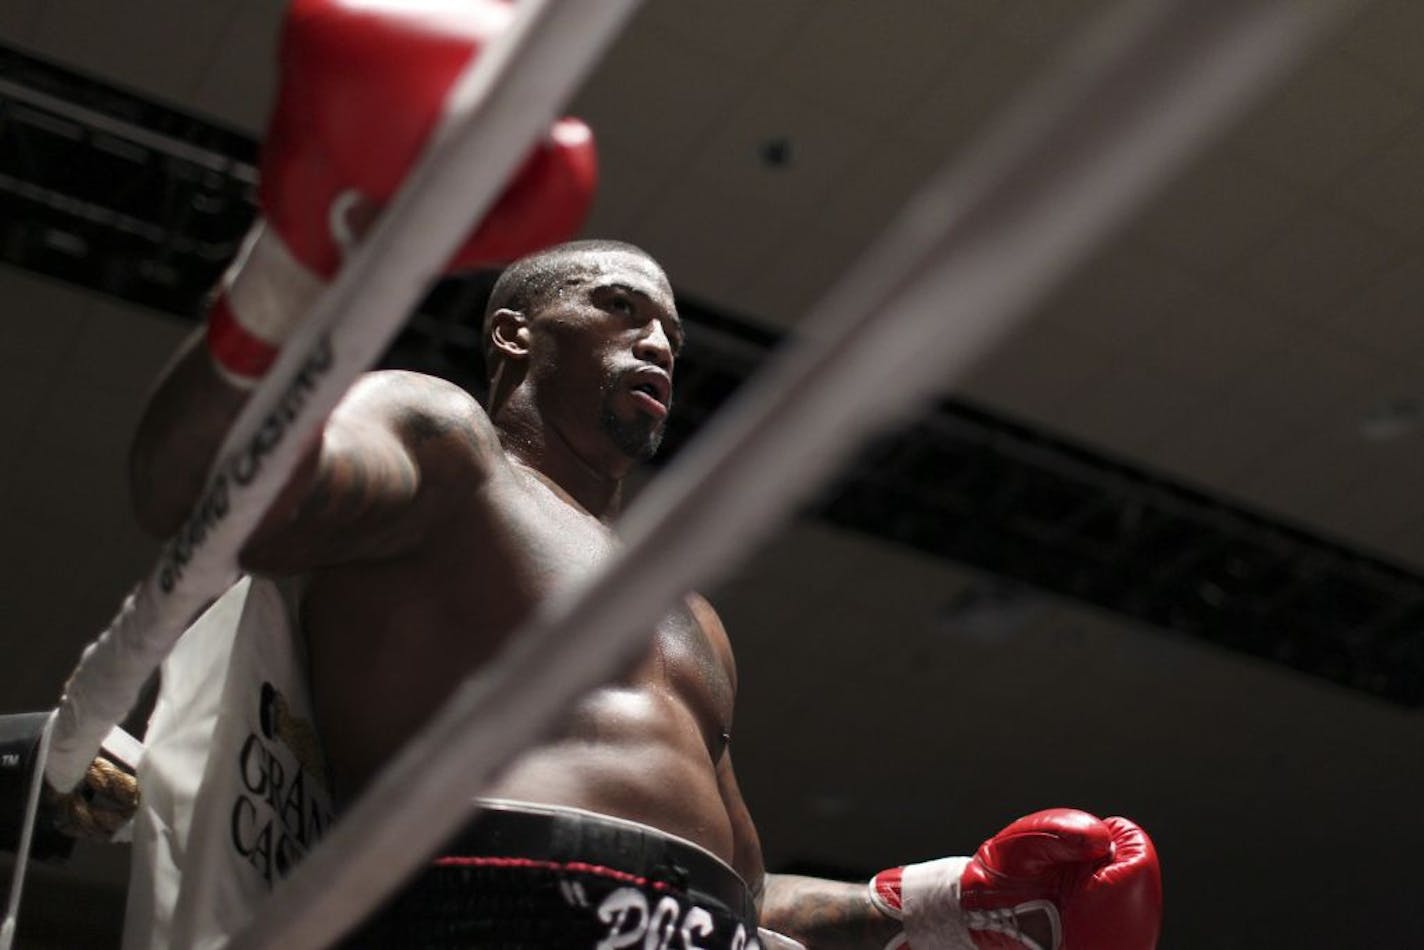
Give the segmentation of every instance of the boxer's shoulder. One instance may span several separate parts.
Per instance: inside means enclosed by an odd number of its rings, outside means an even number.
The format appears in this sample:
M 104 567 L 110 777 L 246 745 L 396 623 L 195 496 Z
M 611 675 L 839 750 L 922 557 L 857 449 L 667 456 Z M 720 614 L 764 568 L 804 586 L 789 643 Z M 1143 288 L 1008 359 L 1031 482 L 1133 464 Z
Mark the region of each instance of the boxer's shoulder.
M 485 465 L 503 457 L 496 430 L 485 411 L 470 393 L 452 382 L 417 372 L 389 370 L 366 374 L 350 391 L 336 411 L 338 419 L 358 425 L 377 424 L 389 429 L 424 463 L 467 463 L 472 461 Z

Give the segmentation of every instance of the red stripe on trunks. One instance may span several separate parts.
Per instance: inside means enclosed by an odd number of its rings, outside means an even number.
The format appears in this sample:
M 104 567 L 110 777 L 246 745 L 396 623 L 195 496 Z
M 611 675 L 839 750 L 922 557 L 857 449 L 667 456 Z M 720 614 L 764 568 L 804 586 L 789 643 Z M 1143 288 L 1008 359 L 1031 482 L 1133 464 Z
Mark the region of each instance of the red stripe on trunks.
M 469 857 L 447 856 L 438 858 L 434 862 L 435 866 L 454 867 L 498 867 L 535 869 L 590 874 L 656 890 L 672 890 L 671 886 L 665 882 L 650 879 L 608 867 L 582 862 L 561 862 L 509 857 Z

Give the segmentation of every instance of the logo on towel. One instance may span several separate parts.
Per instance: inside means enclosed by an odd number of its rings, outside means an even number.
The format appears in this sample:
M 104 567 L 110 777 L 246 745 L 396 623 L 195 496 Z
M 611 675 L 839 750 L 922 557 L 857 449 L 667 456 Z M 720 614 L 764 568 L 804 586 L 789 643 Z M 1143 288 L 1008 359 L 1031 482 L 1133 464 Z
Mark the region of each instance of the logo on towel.
M 282 695 L 271 683 L 263 682 L 259 699 L 259 730 L 249 734 L 238 751 L 238 774 L 242 783 L 230 817 L 231 840 L 238 853 L 260 872 L 266 883 L 285 876 L 322 835 L 332 820 L 325 764 L 312 722 L 295 715 Z

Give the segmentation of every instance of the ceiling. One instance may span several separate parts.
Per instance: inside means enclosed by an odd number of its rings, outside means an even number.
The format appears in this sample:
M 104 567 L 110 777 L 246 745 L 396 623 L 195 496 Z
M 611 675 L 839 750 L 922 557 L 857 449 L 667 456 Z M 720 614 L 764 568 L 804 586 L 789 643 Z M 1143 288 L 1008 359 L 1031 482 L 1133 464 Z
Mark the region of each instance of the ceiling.
M 1021 594 L 978 614 L 949 609 L 992 584 L 964 568 L 805 520 L 765 549 L 717 595 L 744 669 L 737 761 L 773 863 L 857 870 L 967 848 L 1018 813 L 1059 802 L 1136 816 L 1154 832 L 1166 863 L 1169 918 L 1163 947 L 1346 946 L 1421 931 L 1418 798 L 1424 787 L 1424 720 L 1414 713 L 1059 599 Z M 1424 565 L 1424 134 L 1424 4 L 1375 0 L 1328 40 L 1296 75 L 1190 169 L 951 391 L 1020 422 L 1419 572 Z M 603 181 L 589 231 L 639 242 L 664 263 L 680 292 L 774 329 L 790 329 L 933 169 L 954 156 L 1104 3 L 1084 0 L 650 0 L 571 105 L 599 134 Z M 148 385 L 187 323 L 8 267 L 0 271 L 0 437 L 12 449 L 0 471 L 0 509 L 9 530 L 0 624 L 16 662 L 0 671 L 0 698 L 8 710 L 52 704 L 67 669 L 153 554 L 126 514 L 121 454 Z M 272 90 L 272 39 L 282 5 L 271 0 L 128 0 L 11 0 L 0 6 L 0 42 L 259 135 Z M 115 912 L 113 854 L 91 854 L 38 882 L 32 945 L 108 946 Z M 83 891 L 101 910 L 79 921 L 54 896 Z

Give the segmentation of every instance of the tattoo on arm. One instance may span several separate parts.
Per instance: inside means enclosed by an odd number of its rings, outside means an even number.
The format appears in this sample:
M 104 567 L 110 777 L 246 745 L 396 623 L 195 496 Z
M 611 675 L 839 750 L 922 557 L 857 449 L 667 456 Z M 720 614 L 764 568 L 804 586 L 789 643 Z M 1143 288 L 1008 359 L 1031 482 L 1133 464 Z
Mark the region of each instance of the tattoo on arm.
M 336 524 L 356 521 L 385 507 L 409 501 L 415 494 L 419 481 L 417 472 L 409 457 L 395 445 L 384 446 L 357 454 L 348 454 L 325 462 L 298 514 L 300 519 L 313 518 Z
M 449 418 L 431 413 L 409 413 L 402 422 L 403 433 L 412 450 L 448 436 L 453 433 L 459 434 L 459 427 Z
M 419 454 L 422 449 L 433 447 L 440 451 L 436 443 L 445 443 L 445 450 L 460 450 L 481 458 L 498 445 L 487 418 L 467 394 L 446 385 L 432 386 L 430 380 L 419 377 L 403 377 L 392 385 L 408 394 L 404 411 L 400 412 L 396 423 L 401 439 L 412 454 Z
M 379 416 L 356 414 L 329 421 L 308 473 L 288 484 L 288 495 L 279 499 L 245 549 L 242 562 L 250 569 L 281 573 L 367 557 L 387 556 L 404 547 L 418 536 L 420 523 L 412 508 L 423 480 L 407 438 L 397 436 Z
M 787 875 L 768 875 L 761 920 L 763 926 L 799 940 L 811 950 L 881 950 L 901 929 L 899 922 L 889 919 L 874 908 L 869 899 L 866 885 Z

